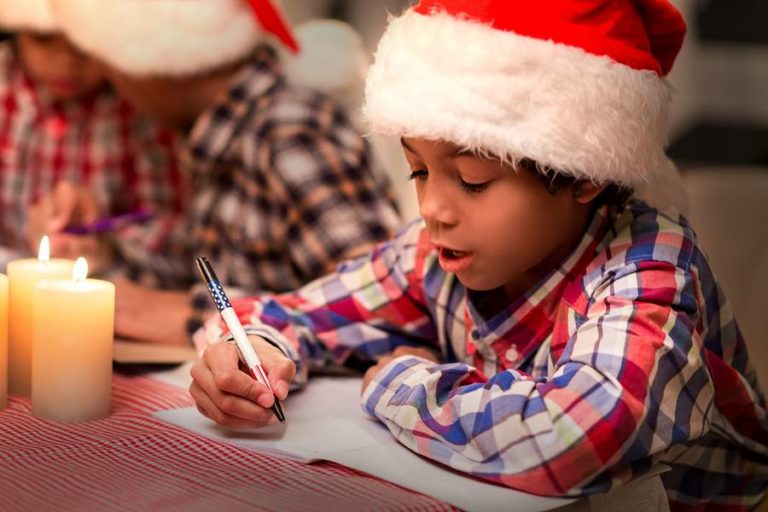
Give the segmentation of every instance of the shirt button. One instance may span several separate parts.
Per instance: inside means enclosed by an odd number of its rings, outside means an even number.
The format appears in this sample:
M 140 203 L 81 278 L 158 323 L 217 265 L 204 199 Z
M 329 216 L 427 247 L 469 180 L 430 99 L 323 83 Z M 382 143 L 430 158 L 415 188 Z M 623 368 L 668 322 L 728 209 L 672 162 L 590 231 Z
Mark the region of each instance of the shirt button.
M 507 350 L 505 354 L 505 358 L 510 362 L 516 362 L 519 358 L 519 354 L 517 349 L 514 345 Z

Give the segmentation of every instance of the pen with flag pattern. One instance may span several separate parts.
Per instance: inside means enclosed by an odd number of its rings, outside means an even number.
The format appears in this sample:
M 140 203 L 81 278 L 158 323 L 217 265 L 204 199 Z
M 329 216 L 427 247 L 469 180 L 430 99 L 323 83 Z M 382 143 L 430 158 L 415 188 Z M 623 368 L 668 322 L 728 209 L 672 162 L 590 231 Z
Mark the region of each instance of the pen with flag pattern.
M 240 356 L 253 378 L 268 388 L 274 397 L 273 412 L 280 422 L 284 422 L 285 418 L 282 408 L 270 385 L 259 358 L 250 342 L 229 301 L 218 278 L 208 260 L 201 256 L 195 260 L 202 279 L 208 288 L 219 312 L 234 338 Z

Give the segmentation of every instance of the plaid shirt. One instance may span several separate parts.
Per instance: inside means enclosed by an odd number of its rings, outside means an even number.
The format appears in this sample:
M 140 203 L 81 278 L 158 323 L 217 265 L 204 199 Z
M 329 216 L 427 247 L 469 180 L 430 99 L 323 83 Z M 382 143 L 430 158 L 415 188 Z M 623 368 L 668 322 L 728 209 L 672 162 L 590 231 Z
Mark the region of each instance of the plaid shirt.
M 436 365 L 414 356 L 397 357 L 380 371 L 361 398 L 366 411 L 386 424 L 399 441 L 417 453 L 492 482 L 541 495 L 573 496 L 606 491 L 643 473 L 656 462 L 673 467 L 663 478 L 674 510 L 745 510 L 756 503 L 765 490 L 768 474 L 768 420 L 764 401 L 735 320 L 685 219 L 664 216 L 637 201 L 619 214 L 604 208 L 596 214 L 580 244 L 569 257 L 523 297 L 494 314 L 486 307 L 498 292 L 470 292 L 451 274 L 442 271 L 422 223 L 415 223 L 367 257 L 348 262 L 334 273 L 292 294 L 235 302 L 235 310 L 249 330 L 277 342 L 297 363 L 302 374 L 310 367 L 344 362 L 352 358 L 373 360 L 403 344 L 419 344 L 441 349 L 445 363 Z M 211 320 L 204 331 L 209 339 L 221 337 L 223 325 Z
M 176 255 L 180 266 L 191 271 L 194 255 L 207 255 L 229 295 L 291 290 L 332 270 L 339 261 L 364 253 L 391 236 L 400 224 L 388 182 L 372 171 L 368 145 L 352 125 L 344 110 L 330 99 L 317 93 L 288 87 L 278 72 L 275 51 L 263 46 L 234 79 L 228 91 L 197 120 L 190 134 L 185 162 L 192 172 L 194 191 L 186 223 L 177 234 L 175 248 L 168 253 Z M 213 305 L 205 286 L 193 287 L 193 303 L 196 313 L 188 326 L 191 334 Z
M 183 208 L 183 180 L 175 159 L 176 145 L 170 132 L 159 129 L 145 118 L 137 116 L 131 108 L 106 88 L 82 100 L 63 103 L 54 102 L 30 80 L 23 70 L 11 43 L 0 44 L 0 247 L 23 254 L 28 252 L 25 233 L 27 207 L 51 192 L 55 184 L 63 180 L 88 186 L 109 214 L 123 213 L 136 209 L 146 209 L 155 212 L 155 217 L 151 222 L 127 228 L 112 236 L 119 258 L 128 257 L 138 246 L 150 251 L 163 246 Z

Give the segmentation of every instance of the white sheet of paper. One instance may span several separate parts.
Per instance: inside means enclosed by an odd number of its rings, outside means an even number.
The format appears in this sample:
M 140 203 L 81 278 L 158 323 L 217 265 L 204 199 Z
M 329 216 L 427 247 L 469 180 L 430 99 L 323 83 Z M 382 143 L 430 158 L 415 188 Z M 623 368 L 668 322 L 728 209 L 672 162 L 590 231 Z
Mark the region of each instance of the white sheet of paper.
M 413 453 L 398 443 L 383 425 L 367 416 L 360 407 L 359 393 L 361 382 L 358 378 L 313 378 L 305 390 L 293 393 L 284 404 L 286 423 L 257 430 L 232 430 L 219 427 L 199 413 L 195 407 L 154 413 L 157 418 L 214 439 L 231 443 L 256 451 L 280 457 L 303 461 L 328 460 L 371 474 L 409 489 L 435 497 L 465 510 L 487 512 L 517 510 L 535 512 L 557 509 L 575 501 L 567 499 L 544 498 L 481 482 L 448 470 Z

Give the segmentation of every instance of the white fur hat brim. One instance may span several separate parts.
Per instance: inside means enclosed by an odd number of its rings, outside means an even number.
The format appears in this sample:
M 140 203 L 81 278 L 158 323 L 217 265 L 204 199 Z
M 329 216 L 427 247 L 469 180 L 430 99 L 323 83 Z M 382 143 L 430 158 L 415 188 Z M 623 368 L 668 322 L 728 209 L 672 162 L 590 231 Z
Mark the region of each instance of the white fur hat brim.
M 246 56 L 264 37 L 245 0 L 52 0 L 55 14 L 63 31 L 81 48 L 117 69 L 136 76 L 187 76 L 213 69 Z
M 57 30 L 57 25 L 54 18 L 49 0 L 0 0 L 0 27 L 8 31 L 29 30 L 43 32 L 52 32 Z
M 525 157 L 557 171 L 603 184 L 615 183 L 634 187 L 669 171 L 671 163 L 664 153 L 667 137 L 667 107 L 670 97 L 669 86 L 654 71 L 640 71 L 574 47 L 502 31 L 483 24 L 453 17 L 444 13 L 419 14 L 411 10 L 391 21 L 380 43 L 367 79 L 364 113 L 373 131 L 388 135 L 448 141 L 468 149 L 494 155 L 513 163 Z

